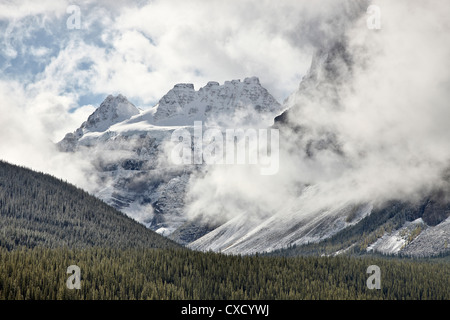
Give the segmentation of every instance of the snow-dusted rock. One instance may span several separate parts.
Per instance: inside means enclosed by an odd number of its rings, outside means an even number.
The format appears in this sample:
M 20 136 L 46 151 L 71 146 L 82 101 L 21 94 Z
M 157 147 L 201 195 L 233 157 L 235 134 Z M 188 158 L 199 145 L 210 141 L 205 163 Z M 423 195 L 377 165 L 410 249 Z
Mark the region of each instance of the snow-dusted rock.
M 141 111 L 120 94 L 116 97 L 109 95 L 96 111 L 74 133 L 68 133 L 62 141 L 58 143 L 60 150 L 66 152 L 73 152 L 91 162 L 97 170 L 87 173 L 100 181 L 92 192 L 105 201 L 154 230 L 168 236 L 188 221 L 184 211 L 184 198 L 191 174 L 199 171 L 195 165 L 176 166 L 172 164 L 167 157 L 166 143 L 170 140 L 172 132 L 181 126 L 191 131 L 195 121 L 213 124 L 232 125 L 232 127 L 255 125 L 262 127 L 271 126 L 274 117 L 281 111 L 281 106 L 260 83 L 259 78 L 253 77 L 242 80 L 227 81 L 222 86 L 217 82 L 209 82 L 197 91 L 192 84 L 177 84 L 150 109 Z M 190 238 L 177 233 L 179 237 L 186 240 Z

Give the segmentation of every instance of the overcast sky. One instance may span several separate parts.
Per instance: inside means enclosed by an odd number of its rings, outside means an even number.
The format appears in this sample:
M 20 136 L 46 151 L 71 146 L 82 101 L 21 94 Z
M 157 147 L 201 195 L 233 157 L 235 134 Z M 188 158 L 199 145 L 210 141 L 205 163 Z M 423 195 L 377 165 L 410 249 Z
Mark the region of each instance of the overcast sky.
M 149 1 L 135 1 L 130 4 L 125 1 L 0 1 L 0 95 L 5 95 L 40 120 L 52 140 L 60 140 L 66 132 L 75 130 L 108 94 L 122 94 L 135 104 L 143 108 L 153 106 L 174 84 L 184 82 L 193 83 L 197 89 L 211 81 L 221 82 L 253 76 L 259 77 L 262 84 L 281 102 L 295 90 L 310 64 L 313 49 L 308 40 L 310 33 L 299 30 L 298 25 L 310 17 L 322 14 L 316 7 L 293 1 L 230 1 L 179 0 Z M 73 4 L 79 8 L 79 16 L 74 9 Z M 75 24 L 79 18 L 79 27 Z M 68 28 L 67 23 L 75 28 Z
M 283 1 L 239 0 L 228 1 L 216 0 L 189 0 L 123 1 L 0 0 L 0 113 L 0 159 L 67 178 L 73 182 L 78 170 L 75 165 L 73 175 L 68 174 L 68 165 L 54 159 L 63 156 L 54 152 L 54 142 L 60 141 L 65 134 L 78 128 L 109 94 L 123 94 L 135 105 L 144 109 L 152 106 L 177 83 L 193 83 L 197 90 L 211 80 L 220 82 L 254 76 L 259 77 L 261 83 L 280 102 L 297 89 L 303 75 L 308 71 L 313 53 L 319 39 L 326 39 L 326 29 L 337 25 L 328 23 L 333 17 L 345 21 L 343 1 L 323 0 L 319 6 L 308 1 L 288 0 Z

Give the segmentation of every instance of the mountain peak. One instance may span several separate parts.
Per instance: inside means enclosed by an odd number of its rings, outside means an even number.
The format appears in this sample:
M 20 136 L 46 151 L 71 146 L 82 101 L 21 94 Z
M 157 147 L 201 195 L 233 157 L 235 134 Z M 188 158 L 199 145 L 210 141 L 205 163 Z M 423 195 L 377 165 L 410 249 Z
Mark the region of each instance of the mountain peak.
M 68 134 L 58 144 L 61 150 L 68 151 L 75 151 L 79 141 L 83 140 L 87 144 L 90 138 L 82 139 L 88 137 L 94 137 L 109 130 L 111 126 L 122 123 L 121 130 L 129 124 L 139 123 L 154 126 L 169 126 L 192 125 L 196 121 L 202 121 L 208 124 L 227 126 L 240 126 L 257 125 L 268 126 L 273 122 L 273 118 L 281 111 L 281 106 L 276 100 L 261 84 L 257 77 L 250 77 L 243 80 L 236 80 L 226 81 L 222 84 L 215 81 L 209 81 L 205 86 L 196 91 L 192 83 L 178 83 L 161 98 L 155 107 L 142 113 L 120 93 L 116 96 L 108 95 L 100 105 L 76 131 Z
M 194 87 L 195 86 L 191 83 L 178 83 L 180 84 L 176 84 L 173 89 L 182 89 L 195 90 Z
M 278 112 L 281 106 L 261 85 L 258 77 L 248 77 L 242 81 L 238 79 L 227 81 L 222 85 L 215 81 L 210 81 L 203 87 L 196 91 L 193 85 L 184 83 L 178 84 L 171 90 L 159 101 L 157 109 L 154 115 L 154 123 L 161 125 L 179 125 L 193 123 L 193 121 L 202 121 L 224 119 L 235 119 L 236 112 L 241 112 L 241 119 L 244 113 L 243 108 L 247 111 L 246 116 L 254 116 L 258 118 Z M 248 117 L 242 120 L 245 122 Z
M 218 86 L 220 85 L 219 82 L 213 81 L 209 81 L 206 86 L 208 88 Z
M 103 132 L 113 124 L 121 122 L 130 118 L 135 115 L 139 114 L 139 110 L 130 102 L 129 102 L 125 96 L 119 94 L 115 97 L 112 95 L 108 95 L 107 97 L 100 105 L 93 114 L 91 114 L 86 122 L 82 126 L 82 128 L 92 132 Z
M 248 77 L 250 78 L 245 78 L 244 81 L 245 84 L 255 84 L 260 85 L 260 82 L 258 77 Z

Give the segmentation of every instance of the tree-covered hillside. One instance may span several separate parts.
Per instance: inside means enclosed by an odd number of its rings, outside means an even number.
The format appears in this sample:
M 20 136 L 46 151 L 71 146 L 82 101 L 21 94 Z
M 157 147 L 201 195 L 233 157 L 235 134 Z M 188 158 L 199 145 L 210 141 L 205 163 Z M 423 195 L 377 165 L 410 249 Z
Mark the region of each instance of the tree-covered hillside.
M 445 261 L 404 260 L 380 258 L 328 257 L 296 257 L 230 256 L 209 252 L 197 252 L 185 249 L 153 232 L 80 189 L 48 175 L 0 162 L 0 300 L 47 299 L 192 299 L 196 300 L 267 299 L 450 299 L 450 264 Z M 381 290 L 371 290 L 366 287 L 367 267 L 373 264 L 379 266 L 381 271 Z M 77 265 L 81 271 L 81 288 L 71 290 L 65 285 L 68 278 L 67 267 Z
M 10 250 L 23 246 L 29 248 L 40 246 L 48 248 L 54 248 L 58 247 L 81 248 L 97 246 L 121 248 L 134 247 L 161 248 L 176 248 L 177 244 L 155 233 L 89 194 L 74 186 L 48 175 L 6 163 L 0 161 L 0 247 Z
M 113 299 L 226 300 L 318 299 L 379 299 L 398 300 L 407 299 L 420 300 L 425 299 L 450 300 L 450 264 L 436 261 L 432 262 L 377 258 L 327 257 L 299 257 L 293 258 L 249 256 L 229 256 L 210 252 L 204 253 L 181 249 L 120 249 L 90 248 L 78 250 L 37 248 L 9 251 L 0 248 L 0 299 L 16 300 L 27 299 Z M 366 284 L 368 277 L 367 267 L 375 264 L 381 269 L 380 289 L 369 289 Z M 68 278 L 67 269 L 71 264 L 80 267 L 80 289 L 68 289 L 65 284 Z

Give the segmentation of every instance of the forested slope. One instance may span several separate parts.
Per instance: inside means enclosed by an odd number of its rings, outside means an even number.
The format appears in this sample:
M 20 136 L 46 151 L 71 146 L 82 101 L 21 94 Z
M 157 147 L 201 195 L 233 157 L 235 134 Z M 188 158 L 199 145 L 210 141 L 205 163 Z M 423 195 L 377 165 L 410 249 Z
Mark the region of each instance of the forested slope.
M 415 261 L 379 258 L 325 257 L 300 257 L 292 258 L 249 256 L 230 256 L 211 252 L 205 253 L 181 249 L 117 249 L 91 248 L 79 250 L 34 248 L 9 252 L 0 248 L 0 299 L 89 299 L 156 299 L 232 300 L 239 299 L 284 299 L 379 299 L 396 300 L 407 299 L 420 300 L 425 299 L 450 300 L 450 263 Z M 80 290 L 70 290 L 65 286 L 69 276 L 66 272 L 68 265 L 76 264 L 81 270 Z M 380 266 L 381 274 L 380 289 L 368 289 L 366 282 L 369 276 L 366 268 L 371 265 Z
M 159 235 L 96 198 L 74 186 L 48 175 L 6 163 L 0 161 L 0 246 L 9 250 L 24 246 L 30 248 L 38 246 L 52 248 L 67 246 L 71 248 L 81 248 L 97 246 L 106 247 L 125 248 L 129 247 L 172 248 L 179 247 L 175 243 Z

